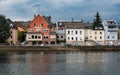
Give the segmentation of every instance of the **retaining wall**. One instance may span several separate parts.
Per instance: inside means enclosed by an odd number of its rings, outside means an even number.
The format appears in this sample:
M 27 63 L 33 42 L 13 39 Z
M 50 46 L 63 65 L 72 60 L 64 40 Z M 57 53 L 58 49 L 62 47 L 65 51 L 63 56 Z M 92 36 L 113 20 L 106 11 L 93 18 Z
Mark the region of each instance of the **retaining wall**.
M 0 51 L 120 51 L 120 46 L 0 46 Z

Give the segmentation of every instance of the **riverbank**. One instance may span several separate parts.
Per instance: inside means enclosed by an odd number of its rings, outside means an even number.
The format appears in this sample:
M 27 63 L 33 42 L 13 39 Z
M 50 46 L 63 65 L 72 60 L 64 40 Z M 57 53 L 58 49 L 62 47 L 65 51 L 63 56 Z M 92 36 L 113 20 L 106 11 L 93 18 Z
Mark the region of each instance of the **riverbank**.
M 0 51 L 120 51 L 120 46 L 0 46 Z

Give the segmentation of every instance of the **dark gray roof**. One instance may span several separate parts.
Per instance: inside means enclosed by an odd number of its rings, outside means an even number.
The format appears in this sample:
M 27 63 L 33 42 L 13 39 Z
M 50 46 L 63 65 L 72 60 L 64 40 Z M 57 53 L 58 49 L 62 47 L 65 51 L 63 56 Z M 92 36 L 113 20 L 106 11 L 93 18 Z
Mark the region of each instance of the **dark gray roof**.
M 84 24 L 84 28 L 87 29 L 93 29 L 93 23 L 88 23 L 90 22 L 86 23 L 82 23 Z
M 110 26 L 116 26 L 118 24 L 113 20 L 109 21 L 107 21 L 109 27 Z
M 64 26 L 68 23 L 70 22 L 67 21 L 59 21 L 58 24 L 58 26 Z
M 29 25 L 31 21 L 21 21 L 21 23 L 24 27 L 28 27 L 28 25 Z
M 15 21 L 14 23 L 18 26 L 23 26 L 21 27 L 27 28 L 31 21 Z
M 12 24 L 13 26 L 11 27 L 17 29 L 17 25 L 10 19 L 8 17 L 7 21 L 9 25 Z
M 83 23 L 79 22 L 70 22 L 66 24 L 66 29 L 84 29 L 84 27 Z
M 52 23 L 51 20 L 51 16 L 47 16 L 43 15 L 42 17 L 46 20 L 49 25 L 50 27 Z
M 104 28 L 102 24 L 95 26 L 93 26 L 93 30 L 104 30 Z

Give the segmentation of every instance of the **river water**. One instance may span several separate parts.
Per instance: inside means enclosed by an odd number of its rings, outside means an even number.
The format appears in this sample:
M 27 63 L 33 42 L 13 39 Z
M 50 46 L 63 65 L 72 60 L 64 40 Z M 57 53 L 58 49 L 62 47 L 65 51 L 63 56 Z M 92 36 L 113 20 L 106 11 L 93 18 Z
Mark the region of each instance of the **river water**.
M 60 51 L 62 52 L 0 52 L 0 75 L 120 75 L 120 52 L 82 52 L 76 51 L 65 52 Z

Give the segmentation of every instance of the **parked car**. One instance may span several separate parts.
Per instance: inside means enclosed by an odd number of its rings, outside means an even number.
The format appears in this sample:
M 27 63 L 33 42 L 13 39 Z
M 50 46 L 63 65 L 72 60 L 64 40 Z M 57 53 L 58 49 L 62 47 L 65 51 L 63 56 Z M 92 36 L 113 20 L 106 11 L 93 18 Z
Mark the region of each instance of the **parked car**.
M 23 45 L 27 44 L 27 42 L 25 41 L 19 44 Z
M 74 44 L 71 46 L 81 46 L 78 44 Z
M 64 44 L 64 46 L 73 46 L 70 44 Z

